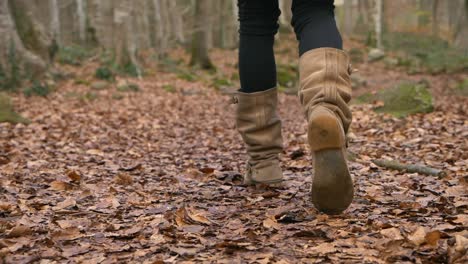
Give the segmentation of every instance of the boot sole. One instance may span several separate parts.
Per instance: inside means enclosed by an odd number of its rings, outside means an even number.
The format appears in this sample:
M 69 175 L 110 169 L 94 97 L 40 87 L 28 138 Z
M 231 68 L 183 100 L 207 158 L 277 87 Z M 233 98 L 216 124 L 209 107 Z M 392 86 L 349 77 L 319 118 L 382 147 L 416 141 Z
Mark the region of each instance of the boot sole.
M 309 122 L 308 136 L 310 145 L 313 152 L 314 160 L 314 174 L 311 191 L 311 196 L 314 206 L 320 211 L 329 214 L 338 214 L 344 211 L 351 204 L 354 195 L 353 184 L 349 171 L 345 157 L 345 144 L 344 133 L 338 119 L 332 114 L 327 114 L 323 115 L 319 115 Z

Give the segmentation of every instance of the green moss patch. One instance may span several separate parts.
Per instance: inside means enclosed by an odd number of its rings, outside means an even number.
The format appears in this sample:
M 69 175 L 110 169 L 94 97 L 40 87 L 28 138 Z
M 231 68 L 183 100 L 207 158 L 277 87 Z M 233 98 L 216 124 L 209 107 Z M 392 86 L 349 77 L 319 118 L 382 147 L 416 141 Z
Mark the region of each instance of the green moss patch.
M 45 82 L 33 81 L 32 85 L 29 87 L 23 90 L 24 95 L 28 97 L 35 96 L 39 96 L 46 97 L 51 93 L 53 89 L 46 83 Z
M 138 84 L 132 83 L 125 83 L 118 85 L 117 90 L 117 91 L 122 92 L 136 92 L 140 91 L 140 88 Z
M 90 57 L 93 53 L 89 51 L 89 50 L 82 47 L 76 45 L 72 45 L 72 46 L 61 47 L 58 52 L 57 57 L 58 62 L 62 64 L 74 65 L 76 66 L 81 65 L 82 62 L 86 59 Z
M 426 36 L 410 33 L 391 33 L 384 35 L 384 44 L 386 49 L 398 52 L 398 65 L 407 68 L 409 73 L 413 73 L 428 72 L 432 74 L 443 73 L 449 73 L 465 71 L 468 69 L 468 57 L 465 51 L 451 47 L 448 42 L 441 39 L 430 36 Z
M 280 86 L 280 87 L 289 88 L 293 88 L 296 86 L 298 79 L 298 75 L 299 75 L 297 66 L 293 65 L 289 65 L 279 64 L 277 68 L 277 81 Z
M 14 111 L 14 109 L 10 99 L 7 94 L 1 93 L 0 94 L 0 123 L 6 122 L 15 124 L 20 123 L 26 124 L 31 122 Z
M 459 95 L 468 96 L 468 78 L 465 78 L 455 86 L 455 93 Z
M 433 111 L 433 99 L 427 85 L 422 82 L 418 83 L 404 82 L 392 88 L 380 91 L 376 95 L 376 99 L 383 102 L 383 106 L 374 109 L 378 112 L 389 113 L 397 117 L 403 117 L 417 113 L 427 113 Z

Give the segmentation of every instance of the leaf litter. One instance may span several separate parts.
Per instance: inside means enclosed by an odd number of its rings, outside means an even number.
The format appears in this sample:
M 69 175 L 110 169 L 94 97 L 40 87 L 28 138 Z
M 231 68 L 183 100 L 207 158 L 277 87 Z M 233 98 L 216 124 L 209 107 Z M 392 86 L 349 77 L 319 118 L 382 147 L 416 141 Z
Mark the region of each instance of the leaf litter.
M 121 100 L 114 100 L 109 92 L 99 91 L 99 100 L 88 101 L 62 96 L 68 92 L 86 92 L 86 87 L 73 85 L 73 80 L 64 81 L 59 90 L 48 98 L 25 98 L 21 95 L 13 95 L 20 112 L 33 122 L 28 125 L 0 124 L 0 261 L 7 263 L 23 263 L 44 261 L 98 263 L 127 262 L 156 263 L 211 262 L 232 263 L 386 263 L 390 262 L 439 263 L 467 263 L 467 221 L 468 129 L 465 97 L 452 97 L 442 92 L 445 78 L 427 75 L 441 99 L 434 112 L 414 115 L 401 119 L 371 111 L 377 106 L 372 104 L 352 105 L 354 120 L 351 130 L 349 148 L 350 166 L 356 187 L 354 203 L 343 215 L 327 216 L 319 213 L 312 207 L 309 197 L 312 167 L 307 145 L 304 120 L 297 96 L 280 94 L 280 113 L 284 126 L 285 149 L 281 158 L 286 182 L 278 189 L 248 187 L 241 184 L 246 156 L 243 144 L 234 126 L 234 109 L 225 95 L 210 88 L 208 84 L 209 75 L 200 72 L 200 79 L 194 83 L 179 79 L 173 72 L 158 72 L 158 76 L 148 76 L 141 80 L 131 80 L 141 87 L 139 92 L 125 94 Z M 415 78 L 397 70 L 388 70 L 378 63 L 358 65 L 360 75 L 368 78 L 368 87 L 359 89 L 379 89 L 380 85 L 401 78 Z M 394 160 L 409 164 L 422 164 L 446 172 L 444 178 L 381 168 L 371 162 L 376 159 Z M 235 51 L 215 51 L 212 55 L 221 72 L 235 73 Z M 170 84 L 176 88 L 174 92 L 166 92 L 163 87 Z M 77 74 L 86 74 L 87 69 L 76 68 Z

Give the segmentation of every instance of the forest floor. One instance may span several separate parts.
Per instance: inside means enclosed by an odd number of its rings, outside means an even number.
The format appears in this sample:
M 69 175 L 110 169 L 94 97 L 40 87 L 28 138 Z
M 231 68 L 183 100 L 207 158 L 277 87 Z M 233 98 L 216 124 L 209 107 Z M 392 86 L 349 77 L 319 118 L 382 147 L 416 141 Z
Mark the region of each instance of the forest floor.
M 468 164 L 468 144 L 467 97 L 453 95 L 448 87 L 461 74 L 411 75 L 400 69 L 386 69 L 382 62 L 355 64 L 367 85 L 356 89 L 356 94 L 387 88 L 404 79 L 428 79 L 435 99 L 435 112 L 400 118 L 371 111 L 379 102 L 352 105 L 354 120 L 350 135 L 350 166 L 355 185 L 355 202 L 340 216 L 327 216 L 314 209 L 309 199 L 312 165 L 306 142 L 305 122 L 297 96 L 285 93 L 280 94 L 280 115 L 283 121 L 284 151 L 281 159 L 286 181 L 280 190 L 241 186 L 246 156 L 243 144 L 234 126 L 234 108 L 227 94 L 209 86 L 209 73 L 198 72 L 197 80 L 187 81 L 175 72 L 151 71 L 142 79 L 129 79 L 141 88 L 137 91 L 117 91 L 116 85 L 122 78 L 108 88 L 93 90 L 82 79 L 92 81 L 96 65 L 92 61 L 85 67 L 63 67 L 74 74 L 74 78 L 60 82 L 57 90 L 46 98 L 12 95 L 17 111 L 32 121 L 29 125 L 0 124 L 0 263 L 49 263 L 62 262 L 107 263 L 121 262 L 154 263 L 214 262 L 227 263 L 466 263 L 468 242 L 467 188 Z M 422 164 L 445 171 L 446 175 L 441 177 L 395 171 L 379 167 L 372 163 L 372 159 L 391 159 L 410 164 Z M 211 55 L 221 74 L 228 76 L 235 73 L 236 51 L 214 51 Z M 295 62 L 295 55 L 280 54 L 277 60 Z

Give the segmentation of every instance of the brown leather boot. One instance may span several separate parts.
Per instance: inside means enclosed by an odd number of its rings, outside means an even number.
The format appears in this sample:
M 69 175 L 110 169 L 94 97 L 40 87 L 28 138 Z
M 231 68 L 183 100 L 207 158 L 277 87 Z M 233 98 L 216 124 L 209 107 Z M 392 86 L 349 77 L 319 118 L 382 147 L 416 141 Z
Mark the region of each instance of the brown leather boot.
M 250 158 L 247 165 L 247 171 L 244 177 L 244 184 L 264 184 L 275 185 L 281 182 L 283 175 L 279 162 L 278 155 L 282 150 L 281 122 L 278 117 L 277 112 L 277 89 L 273 88 L 266 91 L 251 93 L 237 93 L 236 99 L 238 104 L 236 116 L 236 120 L 237 128 L 243 139 L 246 145 L 248 154 Z
M 299 96 L 308 121 L 308 141 L 313 155 L 314 171 L 311 193 L 313 203 L 318 210 L 328 214 L 338 214 L 345 210 L 353 200 L 353 182 L 348 169 L 345 157 L 346 143 L 345 135 L 351 122 L 352 116 L 348 104 L 351 98 L 350 66 L 348 57 L 344 51 L 332 48 L 319 48 L 307 52 L 300 57 L 300 85 Z

